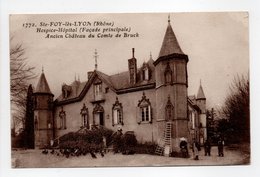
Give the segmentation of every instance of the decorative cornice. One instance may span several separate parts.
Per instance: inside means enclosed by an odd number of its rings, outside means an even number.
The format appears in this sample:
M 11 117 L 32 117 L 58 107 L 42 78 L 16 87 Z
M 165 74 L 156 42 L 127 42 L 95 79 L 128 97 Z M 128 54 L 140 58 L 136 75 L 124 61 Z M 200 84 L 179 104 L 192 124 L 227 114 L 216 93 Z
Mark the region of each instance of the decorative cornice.
M 138 108 L 142 102 L 147 102 L 150 106 L 151 104 L 149 100 L 149 99 L 146 98 L 145 92 L 143 92 L 143 96 L 142 96 L 141 100 L 138 101 Z
M 188 56 L 184 54 L 180 54 L 175 53 L 165 56 L 160 57 L 153 63 L 155 66 L 160 62 L 166 60 L 172 59 L 177 60 L 183 60 L 183 59 L 187 62 L 189 61 Z

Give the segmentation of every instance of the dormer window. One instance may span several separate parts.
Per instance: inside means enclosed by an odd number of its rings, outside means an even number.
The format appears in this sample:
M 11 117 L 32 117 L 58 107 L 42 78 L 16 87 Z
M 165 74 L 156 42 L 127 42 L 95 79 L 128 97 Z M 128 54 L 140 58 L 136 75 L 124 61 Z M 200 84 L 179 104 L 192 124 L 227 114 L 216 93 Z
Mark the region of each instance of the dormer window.
M 148 67 L 144 67 L 146 68 L 143 68 L 143 80 L 149 80 L 149 71 Z

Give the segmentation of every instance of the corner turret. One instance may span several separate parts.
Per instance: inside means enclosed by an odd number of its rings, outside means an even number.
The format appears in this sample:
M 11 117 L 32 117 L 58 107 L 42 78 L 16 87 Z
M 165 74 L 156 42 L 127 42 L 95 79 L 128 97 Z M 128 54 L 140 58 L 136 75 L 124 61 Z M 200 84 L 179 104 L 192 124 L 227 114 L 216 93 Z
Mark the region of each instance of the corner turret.
M 52 113 L 53 107 L 53 98 L 54 96 L 50 90 L 49 86 L 47 81 L 43 69 L 42 72 L 35 90 L 34 95 L 34 121 L 35 141 L 35 147 L 38 148 L 43 148 L 48 145 L 50 144 L 50 140 L 52 140 L 54 135 L 54 126 L 53 111 Z

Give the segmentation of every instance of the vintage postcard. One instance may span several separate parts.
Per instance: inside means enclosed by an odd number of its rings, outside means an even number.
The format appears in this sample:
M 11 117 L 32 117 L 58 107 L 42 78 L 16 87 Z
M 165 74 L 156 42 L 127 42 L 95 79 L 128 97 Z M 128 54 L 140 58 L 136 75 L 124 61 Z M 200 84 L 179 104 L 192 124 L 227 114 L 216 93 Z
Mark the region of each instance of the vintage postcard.
M 249 104 L 249 36 L 248 26 L 249 16 L 248 12 L 209 12 L 207 13 L 172 13 L 64 14 L 13 14 L 9 15 L 10 29 L 10 67 L 11 109 L 11 159 L 13 168 L 79 167 L 102 167 L 157 166 L 250 165 L 250 127 Z

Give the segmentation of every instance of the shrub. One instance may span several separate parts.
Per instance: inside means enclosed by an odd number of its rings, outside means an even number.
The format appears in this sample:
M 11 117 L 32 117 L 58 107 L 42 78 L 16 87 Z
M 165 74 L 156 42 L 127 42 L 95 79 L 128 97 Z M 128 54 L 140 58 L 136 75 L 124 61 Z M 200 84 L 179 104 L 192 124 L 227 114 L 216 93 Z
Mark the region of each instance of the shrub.
M 103 128 L 101 129 L 89 130 L 82 132 L 71 132 L 64 135 L 59 139 L 60 142 L 59 147 L 62 149 L 71 149 L 78 148 L 80 149 L 88 152 L 93 151 L 99 151 L 103 149 L 104 147 L 103 141 L 103 137 L 105 137 L 107 141 L 107 142 L 111 141 L 111 136 L 113 133 L 113 131 L 108 129 Z
M 19 134 L 20 135 L 14 136 L 12 137 L 12 141 L 11 144 L 12 148 L 25 148 L 25 141 L 24 140 L 25 136 L 25 132 L 24 131 Z
M 122 138 L 122 143 L 124 147 L 133 147 L 137 145 L 137 140 L 135 135 L 133 134 L 127 134 L 127 133 L 123 135 Z
M 138 144 L 133 148 L 136 153 L 139 154 L 149 154 L 154 155 L 155 153 L 156 148 L 156 144 L 152 142 L 147 142 L 143 144 Z

